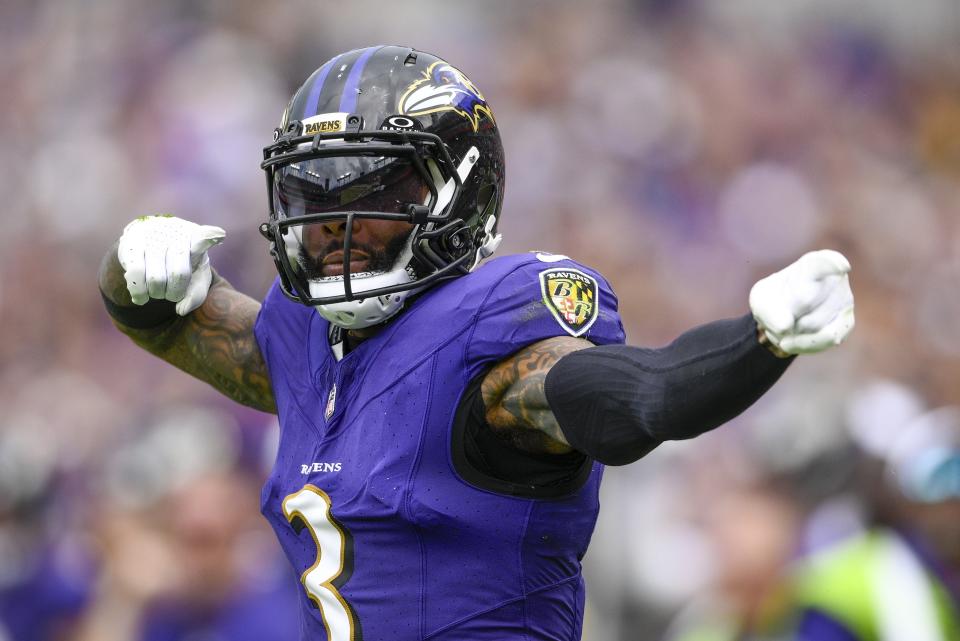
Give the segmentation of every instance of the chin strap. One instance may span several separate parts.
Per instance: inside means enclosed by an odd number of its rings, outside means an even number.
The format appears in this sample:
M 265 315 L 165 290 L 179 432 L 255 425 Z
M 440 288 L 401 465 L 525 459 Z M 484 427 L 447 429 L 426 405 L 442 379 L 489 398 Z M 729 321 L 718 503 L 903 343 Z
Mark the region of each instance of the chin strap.
M 492 231 L 497 221 L 496 215 L 492 215 L 487 219 L 484 230 L 485 234 L 485 239 L 483 243 L 477 250 L 477 263 L 480 259 L 486 258 L 493 254 L 502 242 L 502 235 L 498 233 L 493 235 Z
M 498 218 L 494 215 L 490 215 L 487 220 L 484 227 L 484 241 L 478 248 L 473 263 L 470 267 L 471 272 L 481 261 L 494 253 L 502 242 L 502 235 L 492 233 Z M 476 163 L 479 161 L 480 154 L 475 146 L 471 146 L 458 167 L 457 172 L 461 182 L 465 184 Z M 453 195 L 456 184 L 451 177 L 438 192 L 437 204 L 434 209 L 435 213 L 440 211 L 448 205 Z
M 466 182 L 473 168 L 479 160 L 480 154 L 476 147 L 471 146 L 458 166 L 457 171 L 461 184 Z M 454 194 L 456 186 L 456 181 L 451 177 L 441 188 L 438 193 L 437 202 L 432 213 L 437 213 L 443 210 L 450 202 Z M 439 177 L 438 174 L 434 174 L 435 180 Z
M 477 248 L 474 260 L 470 267 L 470 271 L 476 268 L 482 260 L 492 255 L 498 248 L 502 241 L 502 235 L 498 233 L 493 235 L 492 231 L 498 219 L 495 215 L 490 215 L 487 220 L 484 227 L 484 242 Z

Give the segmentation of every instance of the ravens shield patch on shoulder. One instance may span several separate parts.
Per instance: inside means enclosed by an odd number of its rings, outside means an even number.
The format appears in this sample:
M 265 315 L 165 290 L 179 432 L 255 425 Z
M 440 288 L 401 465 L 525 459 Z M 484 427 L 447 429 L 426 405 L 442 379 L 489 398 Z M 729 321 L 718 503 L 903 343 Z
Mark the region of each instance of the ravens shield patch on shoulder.
M 599 310 L 598 297 L 598 283 L 594 278 L 579 270 L 570 268 L 552 268 L 539 273 L 543 302 L 564 330 L 572 336 L 577 337 L 587 332 L 597 318 Z

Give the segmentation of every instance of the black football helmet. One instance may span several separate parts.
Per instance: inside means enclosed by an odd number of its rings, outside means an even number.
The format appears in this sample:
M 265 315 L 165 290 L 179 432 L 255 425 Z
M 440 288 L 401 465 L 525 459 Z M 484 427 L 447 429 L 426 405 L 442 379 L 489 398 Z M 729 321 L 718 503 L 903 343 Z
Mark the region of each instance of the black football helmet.
M 337 55 L 314 72 L 290 100 L 272 144 L 265 148 L 262 167 L 266 172 L 271 215 L 259 230 L 269 241 L 285 296 L 315 308 L 333 324 L 351 329 L 373 326 L 398 313 L 408 296 L 438 282 L 466 274 L 499 246 L 498 225 L 504 189 L 504 155 L 497 126 L 487 100 L 462 72 L 434 55 L 399 46 L 374 46 Z M 350 274 L 351 254 L 356 252 L 353 229 L 367 219 L 408 222 L 412 230 L 377 260 L 369 260 L 366 272 Z M 312 225 L 338 225 L 343 231 L 342 245 L 320 251 L 342 262 L 342 275 L 325 275 L 316 262 L 317 251 L 309 251 Z

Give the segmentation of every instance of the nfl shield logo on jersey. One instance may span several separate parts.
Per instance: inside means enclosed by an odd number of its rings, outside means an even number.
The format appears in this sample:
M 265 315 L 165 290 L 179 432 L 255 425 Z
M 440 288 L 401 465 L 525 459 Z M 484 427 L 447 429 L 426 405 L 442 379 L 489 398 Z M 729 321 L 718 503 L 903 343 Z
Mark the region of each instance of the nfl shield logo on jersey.
M 329 393 L 325 410 L 324 415 L 325 419 L 329 420 L 333 414 L 335 410 L 336 395 L 337 393 L 336 384 L 334 384 L 331 389 Z
M 594 278 L 579 270 L 570 268 L 555 268 L 540 272 L 539 276 L 544 303 L 564 330 L 572 336 L 577 337 L 587 332 L 597 318 L 599 310 L 598 300 L 598 283 Z

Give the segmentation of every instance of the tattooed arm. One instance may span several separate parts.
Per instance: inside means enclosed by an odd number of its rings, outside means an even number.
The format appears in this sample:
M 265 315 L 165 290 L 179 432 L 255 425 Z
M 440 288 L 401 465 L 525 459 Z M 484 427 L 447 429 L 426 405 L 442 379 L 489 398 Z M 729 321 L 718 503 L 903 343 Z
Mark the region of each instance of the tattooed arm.
M 484 379 L 482 389 L 487 422 L 493 430 L 509 438 L 518 449 L 544 453 L 563 453 L 576 450 L 606 464 L 620 465 L 640 459 L 664 441 L 693 438 L 728 421 L 746 409 L 774 383 L 792 362 L 792 358 L 781 358 L 758 339 L 758 326 L 750 314 L 740 318 L 718 321 L 689 330 L 665 347 L 650 349 L 621 345 L 594 346 L 586 340 L 567 337 L 551 338 L 526 347 L 493 368 Z
M 547 401 L 544 389 L 544 382 L 551 367 L 565 355 L 595 346 L 587 340 L 570 337 L 555 337 L 529 345 L 495 366 L 484 378 L 481 388 L 488 424 L 492 429 L 508 439 L 519 449 L 531 452 L 562 454 L 574 450 L 567 441 Z
M 235 290 L 225 279 L 214 274 L 214 280 L 202 305 L 186 316 L 175 316 L 164 324 L 148 329 L 134 329 L 114 320 L 114 324 L 139 346 L 197 378 L 208 383 L 233 400 L 265 412 L 276 413 L 275 404 L 265 364 L 254 335 L 254 325 L 260 306 L 257 301 Z M 117 258 L 117 247 L 115 244 L 104 258 L 100 269 L 99 280 L 102 294 L 118 307 L 133 307 L 124 276 L 124 271 Z

